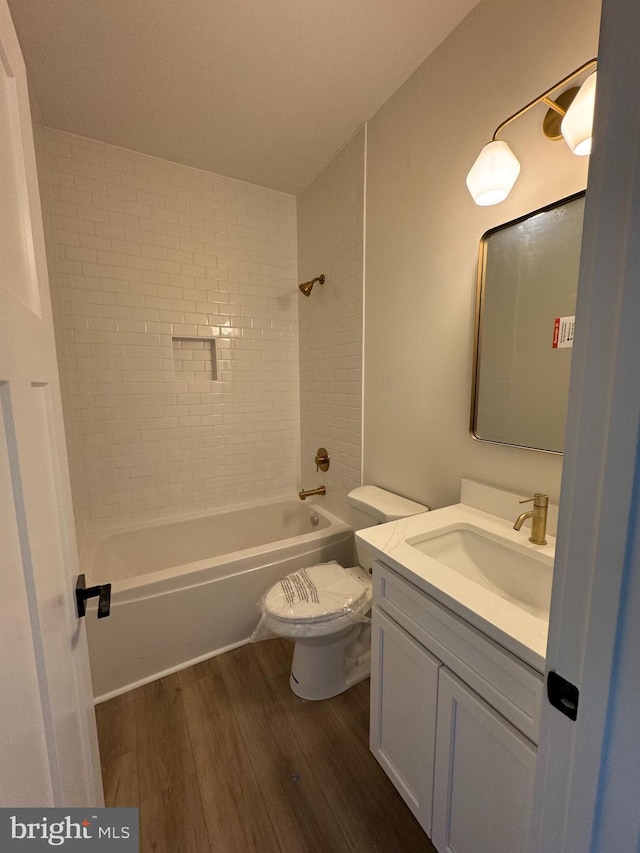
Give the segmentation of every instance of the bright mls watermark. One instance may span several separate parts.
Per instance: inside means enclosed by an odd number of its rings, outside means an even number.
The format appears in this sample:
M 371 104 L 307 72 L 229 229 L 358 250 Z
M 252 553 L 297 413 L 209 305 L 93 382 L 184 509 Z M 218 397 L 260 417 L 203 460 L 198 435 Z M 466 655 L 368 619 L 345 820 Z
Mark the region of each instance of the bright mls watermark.
M 139 811 L 134 808 L 69 809 L 59 808 L 0 808 L 0 851 L 12 851 L 27 853 L 57 849 L 87 853 L 139 853 Z

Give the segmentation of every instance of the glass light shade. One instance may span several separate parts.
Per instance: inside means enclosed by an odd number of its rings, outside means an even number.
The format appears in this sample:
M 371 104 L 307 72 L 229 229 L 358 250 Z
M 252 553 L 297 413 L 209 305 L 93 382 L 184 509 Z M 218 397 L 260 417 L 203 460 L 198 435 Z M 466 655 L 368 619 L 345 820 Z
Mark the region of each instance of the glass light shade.
M 583 84 L 562 120 L 561 127 L 561 132 L 573 153 L 577 155 L 585 155 L 590 154 L 592 145 L 592 129 L 595 100 L 596 80 L 597 72 L 593 72 Z
M 476 204 L 482 206 L 487 206 L 497 204 L 505 200 L 518 177 L 521 165 L 505 141 L 495 139 L 483 148 L 468 174 L 466 180 L 467 187 Z

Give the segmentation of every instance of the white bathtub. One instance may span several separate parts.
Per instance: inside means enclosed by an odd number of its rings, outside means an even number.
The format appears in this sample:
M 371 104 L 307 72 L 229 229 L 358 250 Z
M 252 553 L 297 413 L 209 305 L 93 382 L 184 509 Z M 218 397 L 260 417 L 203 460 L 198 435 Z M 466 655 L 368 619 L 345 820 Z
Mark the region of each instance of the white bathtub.
M 353 534 L 350 527 L 323 509 L 296 501 L 283 501 L 155 525 L 147 524 L 89 536 L 80 559 L 89 585 L 112 582 L 111 616 L 98 621 L 95 600 L 87 612 L 87 628 L 95 698 L 98 702 L 247 642 L 259 619 L 259 599 L 281 577 L 304 566 L 335 559 L 344 565 L 353 565 Z

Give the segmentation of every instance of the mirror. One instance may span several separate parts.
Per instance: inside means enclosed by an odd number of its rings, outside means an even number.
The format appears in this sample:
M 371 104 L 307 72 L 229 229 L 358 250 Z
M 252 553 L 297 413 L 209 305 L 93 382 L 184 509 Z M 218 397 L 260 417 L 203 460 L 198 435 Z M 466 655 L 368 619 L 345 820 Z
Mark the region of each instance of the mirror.
M 471 426 L 472 435 L 479 440 L 559 453 L 563 450 L 584 206 L 584 191 L 487 232 L 480 241 Z

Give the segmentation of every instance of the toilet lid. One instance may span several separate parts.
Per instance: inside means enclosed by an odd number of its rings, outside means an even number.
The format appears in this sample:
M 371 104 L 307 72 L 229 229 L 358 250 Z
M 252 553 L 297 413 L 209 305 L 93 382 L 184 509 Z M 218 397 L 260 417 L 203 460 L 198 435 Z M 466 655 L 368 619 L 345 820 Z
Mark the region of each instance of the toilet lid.
M 367 579 L 336 563 L 326 563 L 312 566 L 287 575 L 274 585 L 265 596 L 264 605 L 268 615 L 283 621 L 306 623 L 326 621 L 340 614 L 355 610 L 361 611 L 368 599 L 370 592 L 370 584 Z

